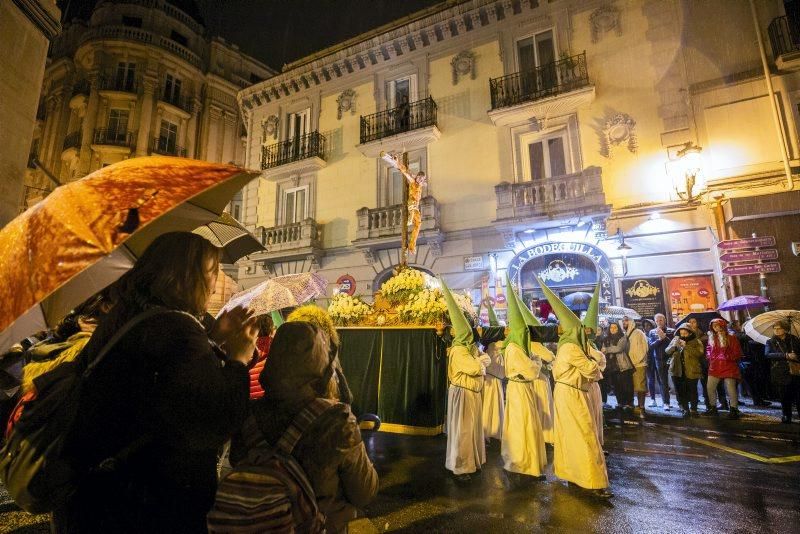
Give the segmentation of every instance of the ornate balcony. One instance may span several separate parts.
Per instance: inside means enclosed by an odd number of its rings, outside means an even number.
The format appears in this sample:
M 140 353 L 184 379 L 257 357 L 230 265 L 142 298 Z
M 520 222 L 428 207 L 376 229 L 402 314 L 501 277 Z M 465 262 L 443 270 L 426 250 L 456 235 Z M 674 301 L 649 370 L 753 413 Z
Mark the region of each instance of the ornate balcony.
M 275 180 L 288 174 L 298 174 L 315 171 L 325 167 L 327 141 L 325 137 L 318 132 L 314 131 L 301 137 L 262 147 L 261 167 L 265 172 L 261 175 L 268 179 Z
M 376 249 L 387 248 L 400 246 L 403 220 L 401 204 L 396 204 L 391 206 L 371 209 L 366 207 L 357 210 L 357 220 L 356 239 L 352 242 L 356 247 Z M 425 196 L 420 203 L 420 211 L 422 219 L 418 241 L 419 244 L 430 243 L 437 245 L 441 243 L 442 237 L 440 226 L 440 212 L 438 204 L 433 196 Z
M 495 125 L 505 125 L 530 119 L 534 117 L 556 116 L 574 112 L 580 107 L 591 103 L 595 97 L 595 90 L 589 79 L 586 64 L 586 52 L 535 68 L 531 71 L 519 72 L 490 80 L 491 110 L 488 115 Z
M 68 134 L 64 139 L 63 146 L 63 150 L 65 151 L 69 149 L 79 149 L 81 145 L 82 139 L 82 132 L 83 131 L 79 130 Z
M 156 154 L 181 157 L 186 157 L 187 153 L 185 148 L 175 144 L 175 142 L 167 138 L 161 137 L 156 137 L 152 139 L 150 149 L 151 154 Z
M 134 77 L 118 77 L 112 74 L 108 74 L 99 78 L 98 82 L 100 91 L 110 91 L 122 93 L 136 94 L 138 90 L 138 80 Z
M 92 141 L 93 148 L 101 149 L 109 147 L 118 147 L 123 148 L 125 153 L 135 146 L 136 138 L 136 133 L 131 131 L 119 129 L 98 128 L 94 130 Z
M 514 183 L 503 182 L 495 187 L 497 203 L 496 216 L 497 221 L 513 221 L 537 219 L 548 221 L 564 217 L 573 218 L 586 215 L 610 212 L 610 206 L 606 204 L 602 183 L 600 167 L 590 167 L 581 172 L 539 180 Z
M 437 125 L 437 106 L 432 96 L 412 103 L 367 116 L 362 116 L 360 123 L 360 140 L 359 149 L 366 157 L 377 157 L 383 151 L 391 152 L 403 150 L 410 151 L 425 147 L 429 143 L 439 139 L 441 135 Z
M 793 17 L 782 16 L 772 20 L 768 27 L 768 34 L 776 65 L 779 70 L 796 70 L 800 69 L 800 22 Z
M 187 114 L 187 119 L 192 109 L 192 103 L 191 98 L 185 96 L 177 95 L 166 95 L 162 93 L 159 98 L 159 101 L 165 103 L 178 109 Z
M 160 35 L 140 28 L 125 26 L 102 26 L 86 29 L 81 35 L 78 41 L 78 45 L 94 40 L 113 39 L 131 41 L 154 45 L 166 50 L 186 61 L 196 67 L 201 68 L 203 63 L 201 57 L 184 46 L 179 44 L 165 36 Z
M 321 242 L 321 232 L 315 220 L 310 217 L 300 222 L 272 227 L 257 227 L 255 233 L 261 240 L 266 249 L 266 252 L 251 255 L 250 258 L 257 261 L 263 259 L 267 263 L 275 263 L 281 261 L 289 261 L 310 258 L 317 263 L 323 254 Z

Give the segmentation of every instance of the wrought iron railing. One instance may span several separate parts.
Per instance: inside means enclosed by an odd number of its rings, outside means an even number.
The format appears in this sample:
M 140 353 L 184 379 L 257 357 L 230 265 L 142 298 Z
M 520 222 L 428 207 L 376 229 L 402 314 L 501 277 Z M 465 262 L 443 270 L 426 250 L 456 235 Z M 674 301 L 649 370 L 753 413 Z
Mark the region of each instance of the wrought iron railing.
M 167 103 L 185 111 L 191 112 L 191 100 L 185 96 L 177 95 L 170 95 L 162 94 L 160 98 L 161 101 Z
M 772 20 L 768 27 L 768 33 L 773 53 L 775 58 L 787 53 L 800 51 L 800 20 L 797 20 L 793 17 L 781 16 Z
M 138 81 L 134 76 L 122 77 L 118 77 L 113 75 L 101 76 L 99 82 L 99 88 L 102 90 L 136 93 L 138 90 Z
M 151 153 L 171 156 L 186 157 L 186 148 L 176 145 L 174 141 L 164 137 L 156 137 L 152 139 L 151 148 Z
M 303 136 L 263 147 L 262 150 L 262 160 L 261 165 L 262 169 L 267 169 L 313 157 L 318 157 L 324 160 L 326 148 L 326 138 L 318 132 L 315 131 Z
M 92 144 L 101 145 L 107 145 L 129 147 L 133 147 L 135 143 L 136 137 L 135 132 L 122 129 L 99 128 L 94 130 Z
M 533 101 L 576 90 L 589 85 L 590 81 L 588 76 L 586 62 L 586 52 L 546 64 L 529 71 L 519 72 L 490 80 L 491 105 L 492 109 L 496 109 Z
M 81 146 L 82 138 L 82 131 L 79 130 L 68 134 L 65 138 L 63 144 L 63 149 L 66 150 L 72 148 L 78 148 Z
M 363 144 L 401 133 L 435 125 L 437 124 L 437 105 L 431 96 L 427 98 L 370 115 L 361 117 L 360 126 L 360 143 Z

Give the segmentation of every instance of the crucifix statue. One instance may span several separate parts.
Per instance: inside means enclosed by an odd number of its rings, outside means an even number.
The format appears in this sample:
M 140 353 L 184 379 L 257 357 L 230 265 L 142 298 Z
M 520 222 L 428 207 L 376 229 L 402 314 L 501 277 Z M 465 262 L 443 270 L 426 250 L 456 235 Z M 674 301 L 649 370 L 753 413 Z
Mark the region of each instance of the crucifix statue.
M 420 231 L 421 221 L 420 203 L 423 189 L 427 184 L 427 178 L 424 172 L 419 172 L 413 176 L 408 167 L 408 157 L 406 152 L 402 153 L 402 160 L 396 155 L 389 153 L 381 152 L 381 158 L 390 165 L 398 170 L 404 177 L 403 197 L 404 201 L 402 205 L 404 222 L 401 232 L 402 237 L 401 262 L 401 267 L 405 267 L 407 263 L 407 253 L 416 253 L 416 242 Z M 411 236 L 408 235 L 408 226 L 411 226 Z

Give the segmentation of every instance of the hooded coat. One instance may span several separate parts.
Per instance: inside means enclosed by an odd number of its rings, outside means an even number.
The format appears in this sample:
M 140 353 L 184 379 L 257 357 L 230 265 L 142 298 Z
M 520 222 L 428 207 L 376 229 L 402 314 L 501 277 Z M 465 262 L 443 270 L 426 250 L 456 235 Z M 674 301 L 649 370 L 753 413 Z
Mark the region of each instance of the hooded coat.
M 681 377 L 689 379 L 697 379 L 701 378 L 702 372 L 702 362 L 704 355 L 703 345 L 694 332 L 688 328 L 679 328 L 675 336 L 667 347 L 665 353 L 671 357 L 669 368 L 670 374 L 674 377 Z M 690 336 L 683 338 L 679 338 L 679 333 L 682 329 L 688 332 Z M 679 340 L 684 340 L 684 346 L 680 347 Z
M 720 322 L 725 328 L 727 324 L 724 320 L 716 319 L 711 322 L 711 330 L 708 335 L 708 344 L 706 348 L 706 356 L 709 364 L 708 375 L 719 378 L 732 378 L 740 380 L 741 376 L 738 362 L 742 357 L 742 352 L 738 340 L 735 335 L 729 334 L 726 328 L 723 329 L 723 333 L 719 335 L 713 330 L 714 324 Z
M 337 403 L 310 426 L 295 447 L 293 455 L 303 468 L 314 490 L 320 510 L 326 517 L 327 532 L 344 532 L 348 521 L 356 518 L 358 510 L 368 504 L 377 493 L 378 476 L 366 452 L 355 417 L 347 404 Z M 287 322 L 278 329 L 271 345 L 269 357 L 259 378 L 265 393 L 263 398 L 252 403 L 252 414 L 257 428 L 268 443 L 276 443 L 302 409 L 317 397 L 330 397 L 338 388 L 332 387 L 334 371 L 327 340 L 316 325 L 304 322 Z M 240 449 L 231 455 L 233 467 L 248 452 Z M 244 439 L 247 444 L 258 440 Z

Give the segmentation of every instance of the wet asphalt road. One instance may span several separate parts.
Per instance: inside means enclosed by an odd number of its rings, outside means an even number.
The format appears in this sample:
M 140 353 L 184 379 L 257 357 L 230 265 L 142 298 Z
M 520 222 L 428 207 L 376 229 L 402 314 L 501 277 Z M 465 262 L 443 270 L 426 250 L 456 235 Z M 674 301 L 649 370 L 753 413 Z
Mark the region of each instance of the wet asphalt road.
M 497 442 L 488 451 L 488 461 L 479 477 L 468 485 L 458 485 L 444 468 L 445 437 L 419 437 L 364 431 L 364 440 L 381 477 L 380 494 L 367 510 L 368 521 L 354 532 L 450 532 L 462 534 L 503 532 L 702 533 L 714 532 L 743 533 L 800 532 L 800 424 L 776 425 L 776 417 L 747 414 L 743 422 L 705 419 L 684 421 L 662 414 L 642 424 L 630 421 L 621 426 L 615 422 L 605 431 L 609 470 L 614 498 L 605 503 L 555 479 L 550 468 L 547 481 L 524 488 L 511 488 L 503 471 Z M 0 532 L 29 533 L 48 532 L 46 516 L 30 516 L 18 510 L 0 487 Z

